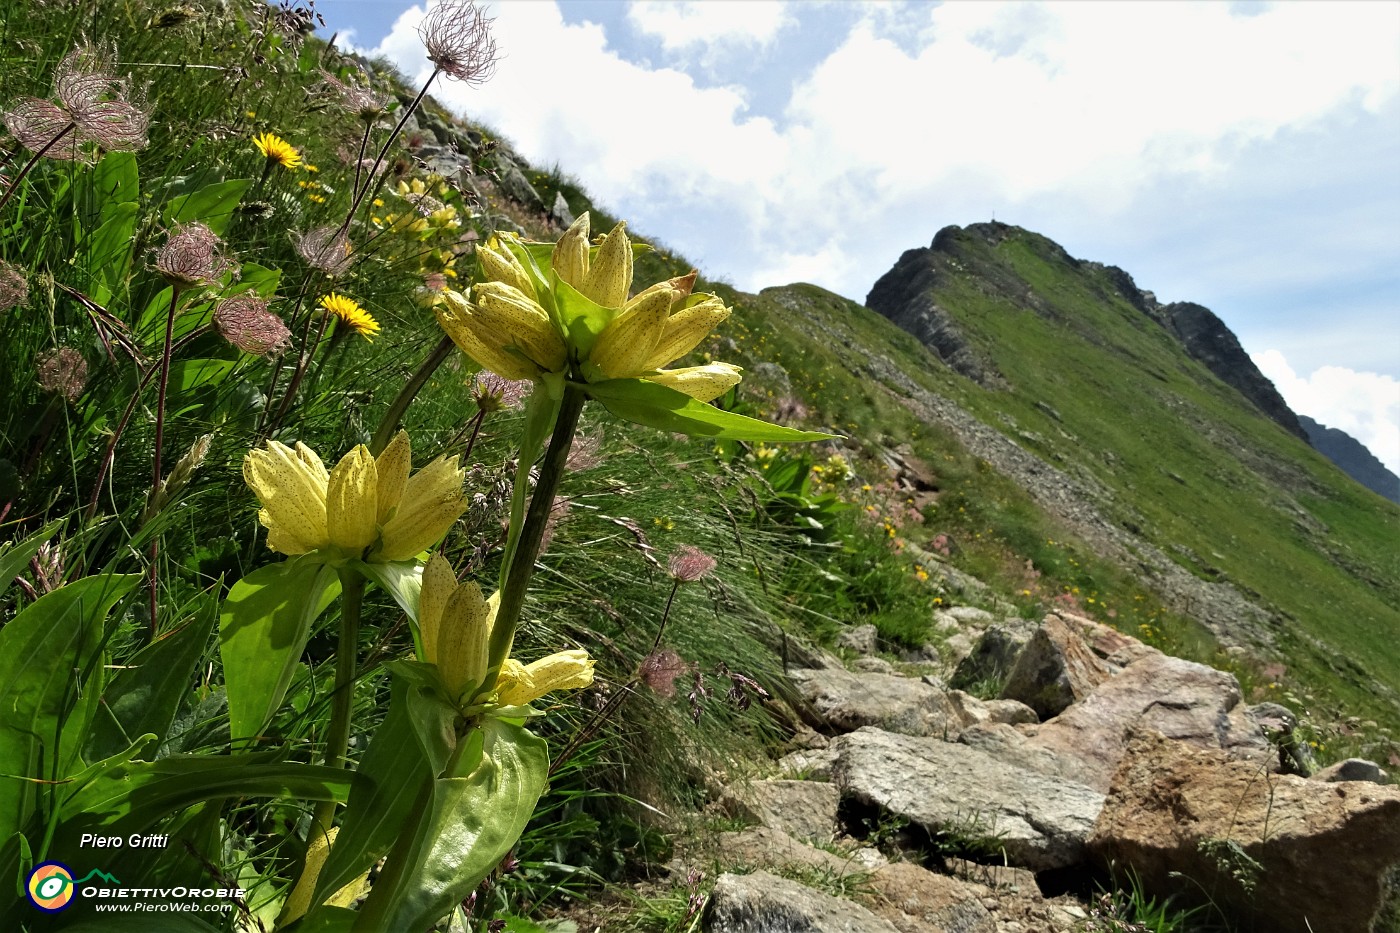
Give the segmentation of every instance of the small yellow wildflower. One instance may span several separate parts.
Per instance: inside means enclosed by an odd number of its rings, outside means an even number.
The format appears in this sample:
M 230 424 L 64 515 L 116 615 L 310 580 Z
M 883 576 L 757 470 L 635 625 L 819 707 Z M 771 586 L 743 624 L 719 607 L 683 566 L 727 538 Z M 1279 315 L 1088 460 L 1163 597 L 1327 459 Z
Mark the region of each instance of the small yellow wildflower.
M 253 141 L 255 146 L 269 162 L 274 162 L 285 168 L 292 169 L 302 164 L 301 156 L 298 150 L 285 140 L 271 133 L 264 133 L 254 136 Z
M 380 332 L 380 324 L 353 299 L 334 293 L 321 297 L 319 302 L 320 306 L 369 341 Z

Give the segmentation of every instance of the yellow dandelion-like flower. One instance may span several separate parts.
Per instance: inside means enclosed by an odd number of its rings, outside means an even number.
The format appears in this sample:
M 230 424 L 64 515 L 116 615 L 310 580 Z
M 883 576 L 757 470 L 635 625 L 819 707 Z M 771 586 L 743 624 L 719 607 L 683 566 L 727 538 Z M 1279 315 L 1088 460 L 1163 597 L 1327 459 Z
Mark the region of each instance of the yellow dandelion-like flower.
M 380 324 L 354 300 L 336 293 L 332 293 L 322 297 L 319 302 L 322 308 L 369 341 L 380 332 Z
M 257 134 L 253 139 L 253 143 L 263 156 L 271 162 L 275 162 L 285 168 L 291 169 L 300 166 L 302 161 L 299 151 L 285 140 L 271 133 Z

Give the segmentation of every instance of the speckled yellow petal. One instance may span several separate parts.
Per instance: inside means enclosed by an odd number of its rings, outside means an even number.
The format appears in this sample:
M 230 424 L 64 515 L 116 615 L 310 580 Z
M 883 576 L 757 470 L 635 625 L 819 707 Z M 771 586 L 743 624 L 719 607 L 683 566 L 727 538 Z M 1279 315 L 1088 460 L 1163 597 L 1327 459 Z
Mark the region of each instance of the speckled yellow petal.
M 376 520 L 381 524 L 386 522 L 400 501 L 411 470 L 411 444 L 407 432 L 400 430 L 375 460 L 377 484 Z
M 463 492 L 465 473 L 457 464 L 456 458 L 440 457 L 408 479 L 395 515 L 381 528 L 381 543 L 374 557 L 379 560 L 390 561 L 410 559 L 442 538 L 466 509 L 468 502 Z
M 331 545 L 357 556 L 373 543 L 377 536 L 377 514 L 378 502 L 376 462 L 366 446 L 358 445 L 344 456 L 329 475 L 327 490 L 327 530 Z
M 320 457 L 302 442 L 298 441 L 295 446 L 295 454 L 299 462 L 303 464 L 308 474 L 319 480 L 323 487 L 328 481 L 329 475 Z
M 243 468 L 245 480 L 261 502 L 260 522 L 269 529 L 268 547 L 290 556 L 323 547 L 328 541 L 326 523 L 325 487 L 315 472 L 297 452 L 276 441 L 269 441 L 264 449 L 250 451 L 245 458 Z
M 484 280 L 501 282 L 510 285 L 532 299 L 537 299 L 534 287 L 526 270 L 515 255 L 505 248 L 496 246 L 494 237 L 492 242 L 478 249 L 476 254 Z
M 548 372 L 562 369 L 567 359 L 567 348 L 545 312 L 537 303 L 513 287 L 497 282 L 485 282 L 472 289 L 473 303 L 471 317 L 478 337 L 489 342 L 489 335 L 499 335 L 499 347 L 516 346 L 531 360 Z
M 467 582 L 458 586 L 450 598 L 444 614 L 437 645 L 435 659 L 445 686 L 454 698 L 459 698 L 468 686 L 479 684 L 487 669 L 490 622 L 487 603 L 476 583 Z
M 507 379 L 538 379 L 542 372 L 536 364 L 520 356 L 506 352 L 500 346 L 500 338 L 493 344 L 481 339 L 475 329 L 479 325 L 471 318 L 471 308 L 464 297 L 453 291 L 449 290 L 444 293 L 444 302 L 435 306 L 435 313 L 440 325 L 459 348 L 479 365 Z
M 633 277 L 633 256 L 630 241 L 625 232 L 625 222 L 620 222 L 604 239 L 597 252 L 592 257 L 583 286 L 578 290 L 599 305 L 610 308 L 620 308 L 626 303 Z
M 513 675 L 509 683 L 501 689 L 498 695 L 498 702 L 505 706 L 515 706 L 528 704 L 552 691 L 566 689 L 576 689 L 588 686 L 593 682 L 594 661 L 581 648 L 556 653 L 526 665 L 523 670 Z M 506 673 L 503 667 L 501 680 L 505 680 Z
M 419 600 L 418 621 L 423 660 L 435 663 L 444 613 L 448 602 L 457 586 L 456 576 L 449 562 L 444 557 L 435 554 L 425 565 Z
M 706 296 L 696 304 L 673 313 L 668 319 L 662 336 L 640 370 L 657 369 L 689 353 L 720 323 L 730 316 L 731 311 L 717 296 Z
M 740 368 L 730 363 L 716 362 L 701 366 L 659 371 L 644 378 L 680 391 L 701 402 L 709 402 L 740 382 L 742 378 Z
M 589 237 L 590 217 L 588 212 L 584 212 L 574 222 L 557 242 L 552 254 L 551 264 L 559 279 L 582 291 L 589 268 Z
M 645 365 L 665 331 L 674 292 L 668 287 L 660 289 L 650 289 L 642 301 L 632 303 L 602 331 L 590 355 L 590 361 L 595 364 L 606 378 L 623 378 L 633 376 L 657 367 Z

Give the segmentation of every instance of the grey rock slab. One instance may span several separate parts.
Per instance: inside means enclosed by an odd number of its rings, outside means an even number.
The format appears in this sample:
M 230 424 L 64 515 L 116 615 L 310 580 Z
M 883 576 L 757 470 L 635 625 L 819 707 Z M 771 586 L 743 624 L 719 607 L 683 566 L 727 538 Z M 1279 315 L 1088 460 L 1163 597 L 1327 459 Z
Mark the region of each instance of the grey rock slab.
M 909 820 L 930 833 L 959 833 L 994 837 L 1010 864 L 1038 871 L 1080 864 L 1085 858 L 1085 842 L 1103 805 L 1103 794 L 1086 786 L 1010 764 L 972 747 L 866 728 L 836 739 L 837 759 L 832 778 L 845 796 Z
M 835 750 L 830 748 L 813 748 L 797 750 L 786 755 L 778 760 L 779 775 L 791 778 L 808 781 L 830 781 L 836 756 Z
M 873 655 L 878 649 L 878 630 L 874 624 L 862 624 L 843 631 L 836 639 L 837 645 L 863 655 Z
M 798 839 L 830 841 L 836 833 L 836 820 L 839 792 L 833 784 L 798 780 L 763 780 L 729 787 L 720 798 L 720 806 L 732 816 L 751 819 L 763 825 L 781 830 Z
M 705 929 L 713 933 L 901 933 L 895 926 L 856 903 L 831 896 L 762 870 L 743 875 L 726 873 L 719 877 L 711 895 L 705 917 Z
M 1032 708 L 1043 719 L 1051 718 L 1083 698 L 1112 675 L 1109 666 L 1097 657 L 1072 625 L 1051 614 L 1031 636 L 1017 657 L 1001 692 L 1002 698 L 1019 700 Z
M 840 732 L 852 731 L 864 726 L 873 726 L 910 735 L 955 737 L 961 726 L 956 710 L 943 691 L 920 681 L 889 674 L 849 672 L 843 669 L 800 670 L 789 671 L 789 677 L 803 698 L 831 729 Z
M 1389 775 L 1376 763 L 1365 759 L 1349 758 L 1322 769 L 1310 776 L 1312 780 L 1331 782 L 1364 781 L 1379 784 L 1385 784 Z

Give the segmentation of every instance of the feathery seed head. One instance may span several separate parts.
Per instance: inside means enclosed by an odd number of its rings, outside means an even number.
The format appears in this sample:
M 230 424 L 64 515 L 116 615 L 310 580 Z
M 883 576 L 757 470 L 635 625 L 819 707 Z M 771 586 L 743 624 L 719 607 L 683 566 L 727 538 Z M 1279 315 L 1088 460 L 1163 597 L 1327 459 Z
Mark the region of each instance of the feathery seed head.
M 291 345 L 291 332 L 277 315 L 267 310 L 268 302 L 250 291 L 221 301 L 215 308 L 212 320 L 221 336 L 243 352 L 258 356 L 277 356 Z
M 427 14 L 419 28 L 419 34 L 430 60 L 447 77 L 472 85 L 484 84 L 494 73 L 499 51 L 490 30 L 492 20 L 471 0 L 443 0 Z
M 348 235 L 337 226 L 331 225 L 316 228 L 300 236 L 296 242 L 296 250 L 303 260 L 313 267 L 321 270 L 332 276 L 338 276 L 349 270 L 352 263 L 352 252 Z
M 9 110 L 4 113 L 3 119 L 8 130 L 23 147 L 35 152 L 43 151 L 45 157 L 56 160 L 78 160 L 81 155 L 79 148 L 81 141 L 74 131 L 75 125 L 71 117 L 66 111 L 50 102 L 34 98 L 22 98 Z
M 26 276 L 21 268 L 0 259 L 0 313 L 23 304 L 28 300 L 28 285 Z
M 530 391 L 533 384 L 530 380 L 510 380 L 488 370 L 482 370 L 475 375 L 471 384 L 471 395 L 478 408 L 488 412 L 517 409 L 521 406 L 522 400 Z
M 76 400 L 83 392 L 87 380 L 88 368 L 87 362 L 80 352 L 70 347 L 62 347 L 42 353 L 36 360 L 36 373 L 39 384 L 44 390 L 62 397 L 71 402 Z
M 715 559 L 698 548 L 690 545 L 682 545 L 671 557 L 668 562 L 668 570 L 675 580 L 682 583 L 695 582 L 703 578 L 713 571 L 717 564 Z
M 346 82 L 323 70 L 321 74 L 325 87 L 338 98 L 340 105 L 347 111 L 355 114 L 357 118 L 368 123 L 372 123 L 387 112 L 387 98 L 364 86 L 368 83 L 363 71 L 359 73 L 359 79 Z
M 165 244 L 156 252 L 155 265 L 157 272 L 173 286 L 187 288 L 212 284 L 226 272 L 234 270 L 236 276 L 236 265 L 223 253 L 221 239 L 202 223 L 192 222 L 178 227 L 168 236 Z

